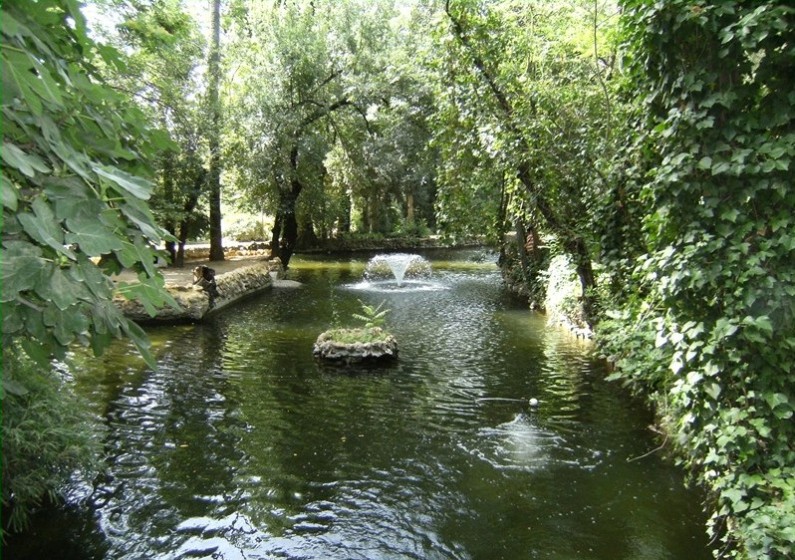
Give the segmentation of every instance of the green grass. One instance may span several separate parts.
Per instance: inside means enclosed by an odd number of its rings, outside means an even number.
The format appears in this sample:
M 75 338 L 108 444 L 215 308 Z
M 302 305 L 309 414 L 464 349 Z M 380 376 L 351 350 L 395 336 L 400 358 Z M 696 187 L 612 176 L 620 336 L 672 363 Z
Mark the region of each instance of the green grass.
M 363 328 L 344 328 L 332 329 L 325 332 L 327 339 L 342 344 L 369 343 L 378 342 L 384 342 L 388 340 L 391 335 L 386 331 L 378 327 Z

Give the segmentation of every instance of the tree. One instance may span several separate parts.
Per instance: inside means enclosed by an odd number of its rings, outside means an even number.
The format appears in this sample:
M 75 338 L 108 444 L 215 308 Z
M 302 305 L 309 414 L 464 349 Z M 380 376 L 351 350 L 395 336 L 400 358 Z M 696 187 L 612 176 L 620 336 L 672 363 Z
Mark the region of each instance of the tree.
M 205 55 L 203 38 L 195 21 L 185 12 L 182 0 L 113 0 L 107 7 L 121 22 L 112 29 L 102 29 L 104 39 L 118 46 L 125 54 L 123 67 L 103 67 L 103 75 L 117 88 L 132 95 L 148 118 L 168 131 L 176 147 L 162 152 L 155 163 L 155 188 L 150 205 L 157 219 L 176 240 L 168 240 L 165 244 L 173 265 L 182 266 L 184 259 L 184 247 L 189 235 L 196 236 L 207 222 L 206 214 L 200 211 L 200 199 L 207 198 L 207 171 L 205 165 L 209 150 L 205 136 L 211 125 L 211 120 L 207 118 L 208 97 L 193 95 L 201 83 L 197 71 Z
M 220 178 L 221 156 L 220 145 L 221 123 L 221 106 L 219 96 L 219 91 L 221 80 L 220 51 L 220 10 L 221 0 L 213 0 L 211 25 L 212 37 L 209 60 L 209 102 L 211 117 L 211 123 L 209 133 L 210 165 L 209 174 L 210 216 L 210 261 L 224 261 L 224 255 L 222 243 L 221 212 L 220 199 L 221 193 Z
M 13 508 L 11 519 L 18 528 L 42 493 L 55 493 L 55 485 L 85 460 L 86 437 L 74 431 L 82 424 L 51 425 L 71 416 L 61 405 L 67 398 L 60 375 L 52 369 L 51 359 L 62 358 L 72 343 L 88 344 L 99 354 L 114 338 L 125 334 L 134 342 L 150 365 L 154 365 L 143 330 L 122 316 L 111 300 L 116 290 L 108 275 L 121 265 L 139 271 L 139 283 L 117 289 L 127 297 L 137 297 L 151 309 L 168 299 L 154 265 L 158 253 L 153 248 L 167 235 L 156 223 L 146 204 L 153 186 L 145 177 L 148 163 L 157 150 L 171 147 L 165 135 L 149 127 L 140 111 L 124 96 L 105 86 L 91 61 L 117 65 L 121 60 L 114 50 L 94 42 L 87 36 L 84 18 L 73 2 L 50 0 L 32 3 L 10 0 L 2 4 L 3 144 L 1 154 L 4 164 L 0 181 L 3 209 L 1 266 L 2 271 L 3 409 L 3 506 Z M 52 407 L 52 414 L 37 414 L 40 407 Z M 21 418 L 35 419 L 35 425 L 16 422 Z M 39 469 L 33 474 L 26 470 L 32 465 Z M 29 436 L 24 433 L 25 426 L 34 431 Z M 38 445 L 15 445 L 22 441 Z
M 253 206 L 268 208 L 275 216 L 272 244 L 272 253 L 287 263 L 299 243 L 353 230 L 385 234 L 397 231 L 418 231 L 434 221 L 436 151 L 427 145 L 431 134 L 427 121 L 434 105 L 426 70 L 415 64 L 418 48 L 426 49 L 427 11 L 388 0 L 372 1 L 358 0 L 338 3 L 296 2 L 274 5 L 242 5 L 233 9 L 237 41 L 230 46 L 235 60 L 233 96 L 230 105 L 235 124 L 229 127 L 227 152 L 234 161 L 235 182 Z
M 445 1 L 446 26 L 442 39 L 448 49 L 441 70 L 439 122 L 442 126 L 436 143 L 475 173 L 478 184 L 471 187 L 461 182 L 454 164 L 445 176 L 444 210 L 466 208 L 471 200 L 489 208 L 499 235 L 515 219 L 504 214 L 509 206 L 515 218 L 529 221 L 528 230 L 543 228 L 555 235 L 563 250 L 573 258 L 580 281 L 586 316 L 591 323 L 597 319 L 593 301 L 596 281 L 592 266 L 595 251 L 588 202 L 605 181 L 601 167 L 604 153 L 613 151 L 609 130 L 611 110 L 603 75 L 611 66 L 602 62 L 596 50 L 599 16 L 604 17 L 609 4 L 589 11 L 585 2 L 556 4 L 506 1 L 482 5 L 478 1 Z M 465 192 L 463 202 L 456 205 L 456 193 L 470 188 L 484 193 L 473 198 Z M 593 37 L 590 45 L 583 39 Z

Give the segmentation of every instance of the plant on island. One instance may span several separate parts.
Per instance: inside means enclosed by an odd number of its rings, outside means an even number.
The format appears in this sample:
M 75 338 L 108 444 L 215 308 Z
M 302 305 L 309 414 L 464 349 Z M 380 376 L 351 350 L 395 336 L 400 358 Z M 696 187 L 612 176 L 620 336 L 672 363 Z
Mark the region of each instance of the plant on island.
M 352 318 L 364 323 L 364 327 L 344 328 L 338 328 L 327 330 L 324 334 L 324 339 L 340 344 L 362 344 L 382 342 L 387 341 L 393 336 L 382 328 L 386 321 L 386 315 L 392 310 L 388 309 L 382 309 L 386 301 L 383 301 L 376 306 L 368 305 L 362 301 L 358 300 L 361 306 L 361 311 L 352 314 Z
M 314 346 L 313 353 L 318 357 L 329 360 L 342 361 L 349 363 L 397 357 L 397 343 L 394 336 L 382 328 L 385 322 L 385 318 L 390 309 L 382 309 L 385 302 L 381 302 L 378 306 L 370 306 L 359 300 L 362 308 L 360 312 L 352 314 L 353 318 L 364 323 L 364 327 L 344 328 L 334 328 L 321 333 Z
M 361 313 L 356 313 L 352 314 L 352 318 L 365 322 L 364 329 L 378 327 L 382 327 L 385 323 L 385 317 L 391 310 L 387 309 L 381 310 L 386 301 L 382 301 L 377 307 L 370 306 L 359 300 L 358 300 L 362 308 Z

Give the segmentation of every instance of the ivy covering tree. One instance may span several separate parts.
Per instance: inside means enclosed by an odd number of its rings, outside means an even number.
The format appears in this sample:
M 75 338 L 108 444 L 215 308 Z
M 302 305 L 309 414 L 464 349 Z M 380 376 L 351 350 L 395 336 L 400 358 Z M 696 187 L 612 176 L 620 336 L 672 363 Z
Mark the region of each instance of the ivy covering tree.
M 716 2 L 673 0 L 665 2 L 624 1 L 623 25 L 630 76 L 627 85 L 639 108 L 632 141 L 620 166 L 626 175 L 624 204 L 613 207 L 625 217 L 610 222 L 627 226 L 609 231 L 604 244 L 617 278 L 619 310 L 603 328 L 603 343 L 618 361 L 618 378 L 651 396 L 673 437 L 683 461 L 712 492 L 715 504 L 709 532 L 723 543 L 719 556 L 760 559 L 792 558 L 795 547 L 795 387 L 792 376 L 795 347 L 795 193 L 791 179 L 795 154 L 795 41 L 795 7 L 786 2 Z M 639 231 L 642 247 L 624 241 Z M 640 220 L 637 227 L 624 219 L 628 215 Z
M 94 60 L 113 65 L 121 61 L 114 50 L 91 41 L 76 2 L 65 0 L 11 1 L 2 4 L 3 143 L 2 148 L 2 265 L 3 413 L 3 509 L 11 512 L 6 521 L 17 528 L 23 525 L 30 509 L 45 493 L 52 495 L 74 467 L 91 462 L 91 436 L 83 430 L 85 414 L 69 406 L 68 387 L 59 373 L 50 366 L 52 358 L 63 358 L 70 345 L 81 342 L 100 354 L 115 337 L 129 336 L 150 364 L 154 365 L 143 330 L 122 316 L 111 300 L 116 290 L 108 275 L 123 266 L 138 271 L 140 283 L 119 288 L 125 296 L 139 298 L 150 310 L 166 301 L 161 278 L 154 266 L 158 254 L 152 249 L 165 237 L 146 204 L 153 187 L 145 178 L 150 153 L 169 146 L 165 136 L 152 128 L 129 100 L 105 86 L 92 65 Z

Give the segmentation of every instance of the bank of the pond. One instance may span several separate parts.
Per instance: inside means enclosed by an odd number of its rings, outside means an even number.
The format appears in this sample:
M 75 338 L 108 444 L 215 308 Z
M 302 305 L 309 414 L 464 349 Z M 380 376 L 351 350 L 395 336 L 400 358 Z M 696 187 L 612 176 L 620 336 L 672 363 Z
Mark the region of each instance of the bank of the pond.
M 385 237 L 377 235 L 349 235 L 325 240 L 319 239 L 315 243 L 299 245 L 295 254 L 326 254 L 383 251 L 389 252 L 400 251 L 414 251 L 440 249 L 470 248 L 483 246 L 487 242 L 481 237 L 473 237 L 451 241 L 445 239 L 438 235 L 433 235 L 422 237 Z M 270 243 L 264 240 L 254 241 L 240 241 L 228 240 L 223 245 L 224 254 L 227 259 L 252 258 L 263 258 L 270 254 Z M 209 255 L 210 244 L 206 243 L 193 243 L 185 247 L 184 256 L 188 261 L 206 260 Z
M 166 305 L 156 310 L 147 308 L 136 300 L 130 300 L 120 294 L 113 300 L 128 318 L 140 323 L 167 323 L 191 321 L 200 321 L 247 298 L 273 287 L 276 277 L 285 274 L 279 259 L 269 260 L 258 258 L 241 258 L 216 262 L 200 261 L 189 262 L 187 266 L 165 269 L 160 272 L 166 281 L 165 289 L 178 306 Z M 133 272 L 127 271 L 114 278 L 121 292 L 126 284 L 137 282 Z
M 147 308 L 138 301 L 127 299 L 120 292 L 114 301 L 127 317 L 139 323 L 174 323 L 200 321 L 243 300 L 275 286 L 292 288 L 298 285 L 294 281 L 284 280 L 285 270 L 278 258 L 268 258 L 269 244 L 263 241 L 247 242 L 227 242 L 224 247 L 225 260 L 219 261 L 209 261 L 209 244 L 193 244 L 185 248 L 184 254 L 187 260 L 183 266 L 162 268 L 161 273 L 165 281 L 165 289 L 178 306 L 166 305 L 156 310 Z M 452 244 L 439 236 L 387 238 L 371 236 L 350 236 L 319 241 L 310 247 L 301 249 L 295 254 L 306 254 L 343 255 L 364 252 L 383 252 L 461 249 L 482 246 L 484 240 L 477 238 L 459 240 Z M 113 278 L 118 286 L 138 282 L 134 271 L 124 271 Z M 214 276 L 212 281 L 196 281 L 196 269 L 209 268 Z

